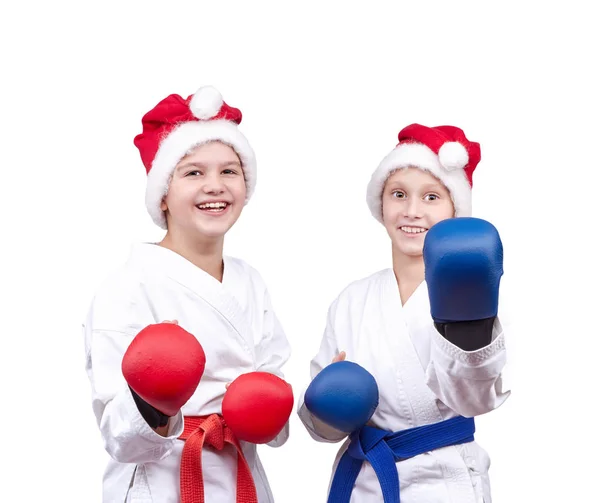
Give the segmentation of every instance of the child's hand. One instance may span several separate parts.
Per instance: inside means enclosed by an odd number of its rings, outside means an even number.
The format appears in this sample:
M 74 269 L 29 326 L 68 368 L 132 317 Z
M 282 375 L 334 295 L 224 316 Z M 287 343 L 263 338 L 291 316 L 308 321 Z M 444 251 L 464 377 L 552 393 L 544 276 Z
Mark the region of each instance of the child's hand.
M 338 355 L 333 358 L 331 363 L 335 363 L 337 362 L 344 361 L 346 356 L 346 355 L 345 351 L 341 351 Z
M 178 325 L 178 320 L 166 320 L 161 323 L 169 323 Z

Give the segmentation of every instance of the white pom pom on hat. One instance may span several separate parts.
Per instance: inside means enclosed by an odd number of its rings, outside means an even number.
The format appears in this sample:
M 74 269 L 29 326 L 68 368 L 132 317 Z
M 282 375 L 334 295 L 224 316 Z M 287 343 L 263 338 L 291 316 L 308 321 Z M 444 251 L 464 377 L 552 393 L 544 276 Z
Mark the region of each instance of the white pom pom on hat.
M 464 169 L 470 160 L 466 149 L 460 142 L 446 142 L 440 147 L 438 155 L 441 165 L 445 168 L 449 170 Z
M 223 99 L 221 93 L 215 88 L 211 86 L 206 86 L 197 90 L 191 99 L 189 107 L 193 115 L 197 118 L 203 120 L 210 119 L 217 115 L 223 104 Z

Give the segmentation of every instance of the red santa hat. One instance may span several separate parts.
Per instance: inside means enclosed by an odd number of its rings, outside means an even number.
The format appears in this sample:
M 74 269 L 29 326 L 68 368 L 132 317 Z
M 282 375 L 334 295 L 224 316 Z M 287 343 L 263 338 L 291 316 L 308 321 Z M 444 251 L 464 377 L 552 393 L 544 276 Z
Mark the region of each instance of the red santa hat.
M 398 135 L 399 144 L 382 161 L 373 174 L 367 189 L 367 203 L 371 212 L 376 219 L 383 223 L 382 208 L 382 193 L 386 182 L 390 175 L 399 169 L 410 167 L 421 169 L 430 173 L 440 180 L 447 188 L 453 200 L 456 217 L 471 216 L 471 194 L 473 173 L 481 158 L 479 143 L 469 141 L 462 130 L 453 126 L 428 127 L 418 124 L 413 124 L 402 129 Z
M 167 192 L 172 174 L 177 164 L 196 146 L 213 141 L 219 141 L 232 147 L 240 159 L 247 188 L 246 203 L 250 198 L 256 185 L 256 161 L 254 152 L 247 140 L 237 127 L 242 119 L 241 111 L 226 104 L 218 90 L 210 86 L 204 86 L 186 99 L 178 95 L 173 94 L 162 100 L 142 118 L 143 132 L 135 137 L 134 142 L 139 151 L 147 173 L 146 206 L 154 222 L 163 229 L 167 228 L 165 215 L 160 206 L 163 199 Z

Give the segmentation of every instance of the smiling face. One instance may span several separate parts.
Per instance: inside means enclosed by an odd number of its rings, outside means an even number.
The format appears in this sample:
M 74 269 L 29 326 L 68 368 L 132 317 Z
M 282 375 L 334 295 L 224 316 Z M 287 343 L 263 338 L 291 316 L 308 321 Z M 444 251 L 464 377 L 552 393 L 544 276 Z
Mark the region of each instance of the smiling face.
M 232 148 L 220 142 L 215 141 L 198 146 L 178 163 L 173 173 L 168 192 L 161 205 L 167 220 L 168 232 L 191 234 L 196 237 L 221 238 L 232 227 L 239 217 L 245 203 L 246 195 L 246 185 L 240 159 Z
M 435 177 L 429 173 L 420 169 L 409 167 L 394 172 L 386 181 L 382 195 L 383 223 L 391 239 L 395 251 L 408 256 L 422 256 L 425 234 L 434 224 L 454 216 L 454 207 L 450 194 L 445 186 Z

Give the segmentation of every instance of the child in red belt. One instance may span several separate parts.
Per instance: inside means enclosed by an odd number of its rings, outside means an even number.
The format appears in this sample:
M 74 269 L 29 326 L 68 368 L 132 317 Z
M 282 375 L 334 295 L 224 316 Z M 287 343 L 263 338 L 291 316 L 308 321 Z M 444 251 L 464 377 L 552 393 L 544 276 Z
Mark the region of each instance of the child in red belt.
M 170 94 L 143 117 L 143 131 L 134 139 L 147 172 L 146 206 L 154 222 L 167 232 L 159 243 L 136 243 L 127 262 L 101 286 L 94 299 L 84 326 L 87 371 L 92 389 L 93 408 L 110 460 L 104 477 L 103 502 L 157 502 L 202 501 L 202 493 L 209 502 L 273 502 L 273 497 L 256 449 L 256 441 L 279 447 L 287 440 L 291 389 L 283 380 L 282 367 L 290 357 L 290 346 L 274 312 L 269 294 L 259 272 L 241 260 L 223 255 L 224 236 L 235 223 L 255 189 L 256 163 L 254 152 L 240 131 L 241 111 L 226 104 L 217 90 L 205 86 L 186 99 Z M 173 394 L 166 402 L 156 398 L 164 378 L 153 387 L 157 369 L 168 365 L 163 354 L 175 354 L 174 360 L 195 353 L 177 338 L 193 337 L 200 345 L 205 357 L 205 367 L 191 365 L 197 374 L 187 378 L 187 393 L 181 390 L 173 368 L 162 371 Z M 279 403 L 247 402 L 253 386 L 265 387 L 264 375 L 284 383 Z M 125 379 L 123 371 L 135 356 L 133 350 L 123 359 L 133 340 L 150 363 L 136 367 Z M 225 394 L 236 393 L 230 403 L 231 429 L 223 420 Z M 256 418 L 269 416 L 274 405 L 280 413 L 278 421 L 270 425 Z M 195 457 L 182 463 L 182 453 L 193 437 Z M 251 477 L 240 485 L 237 474 L 247 465 Z M 246 420 L 238 430 L 245 439 L 232 430 L 240 413 Z M 243 374 L 256 377 L 257 381 L 236 379 Z M 189 474 L 190 465 L 195 476 L 180 479 L 180 473 Z M 160 324 L 166 320 L 177 320 L 177 324 Z

